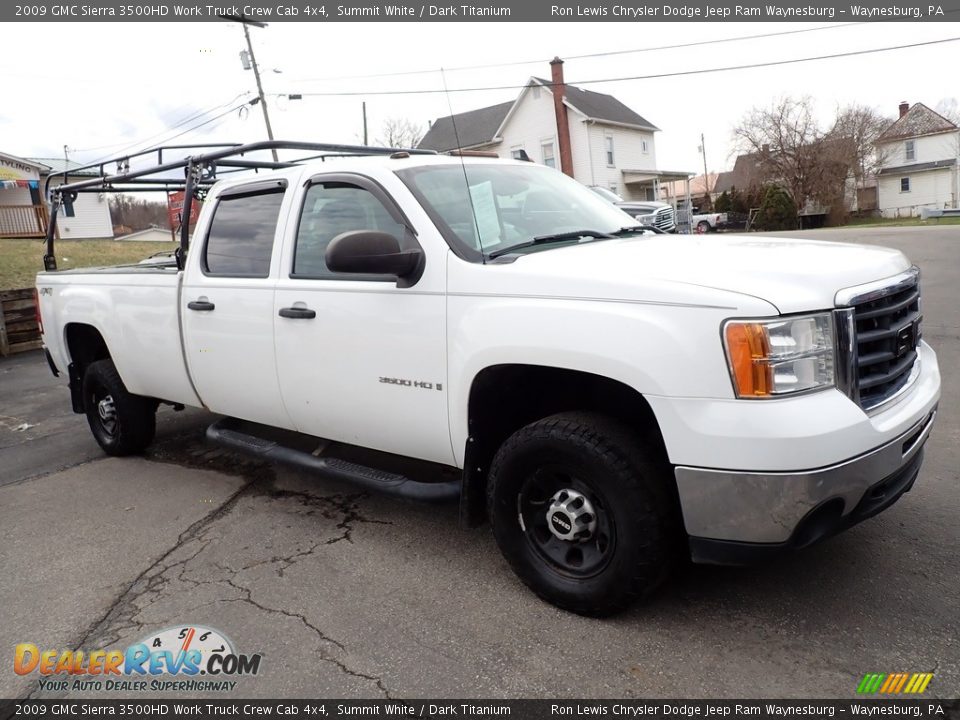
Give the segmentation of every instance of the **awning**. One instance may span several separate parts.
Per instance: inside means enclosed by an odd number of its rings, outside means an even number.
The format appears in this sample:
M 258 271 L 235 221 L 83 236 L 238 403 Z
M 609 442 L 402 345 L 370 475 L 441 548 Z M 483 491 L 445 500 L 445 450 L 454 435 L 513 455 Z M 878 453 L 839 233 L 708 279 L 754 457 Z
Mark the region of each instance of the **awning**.
M 0 180 L 0 189 L 28 188 L 33 189 L 39 189 L 39 182 L 35 180 Z

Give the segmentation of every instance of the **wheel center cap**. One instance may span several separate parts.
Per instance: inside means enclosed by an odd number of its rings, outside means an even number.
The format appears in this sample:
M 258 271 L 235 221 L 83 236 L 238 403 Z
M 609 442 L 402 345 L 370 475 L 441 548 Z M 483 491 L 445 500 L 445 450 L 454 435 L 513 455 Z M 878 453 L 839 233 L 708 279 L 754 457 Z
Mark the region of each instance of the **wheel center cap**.
M 561 540 L 571 542 L 580 542 L 588 540 L 593 535 L 597 524 L 595 511 L 591 503 L 583 494 L 571 489 L 564 489 L 557 492 L 553 497 L 546 514 L 549 529 L 554 536 Z
M 100 418 L 105 421 L 109 421 L 115 418 L 115 414 L 116 414 L 113 400 L 111 396 L 108 396 L 99 402 L 97 407 Z

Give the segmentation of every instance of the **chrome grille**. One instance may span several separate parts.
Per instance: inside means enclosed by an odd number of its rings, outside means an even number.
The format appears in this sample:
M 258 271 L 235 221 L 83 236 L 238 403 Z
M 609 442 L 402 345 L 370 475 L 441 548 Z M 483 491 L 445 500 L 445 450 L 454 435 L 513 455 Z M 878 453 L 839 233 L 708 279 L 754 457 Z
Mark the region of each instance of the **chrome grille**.
M 848 393 L 865 409 L 872 409 L 888 401 L 905 388 L 910 381 L 918 358 L 917 348 L 921 335 L 921 298 L 918 270 L 914 269 L 887 282 L 841 292 L 850 308 L 846 313 L 852 341 L 848 345 Z
M 658 210 L 655 215 L 655 225 L 658 229 L 667 231 L 672 230 L 675 226 L 674 211 L 672 207 L 665 207 Z

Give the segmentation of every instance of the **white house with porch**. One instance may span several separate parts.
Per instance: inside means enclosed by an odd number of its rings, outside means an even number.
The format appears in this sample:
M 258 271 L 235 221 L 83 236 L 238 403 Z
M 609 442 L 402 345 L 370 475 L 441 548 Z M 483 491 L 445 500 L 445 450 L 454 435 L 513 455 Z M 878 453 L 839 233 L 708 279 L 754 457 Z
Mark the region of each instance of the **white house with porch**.
M 954 123 L 921 103 L 899 105 L 899 118 L 877 138 L 876 145 L 879 157 L 883 158 L 883 165 L 877 174 L 878 206 L 883 217 L 917 216 L 923 208 L 936 209 L 957 208 L 960 189 L 960 128 Z
M 525 158 L 560 170 L 586 185 L 608 188 L 628 200 L 655 200 L 660 198 L 660 183 L 688 180 L 692 173 L 657 170 L 655 135 L 659 128 L 612 96 L 583 89 L 564 83 L 562 59 L 556 58 L 551 62 L 551 80 L 531 77 L 516 99 L 496 105 L 436 119 L 418 146 L 443 152 L 454 150 L 491 151 L 502 157 Z

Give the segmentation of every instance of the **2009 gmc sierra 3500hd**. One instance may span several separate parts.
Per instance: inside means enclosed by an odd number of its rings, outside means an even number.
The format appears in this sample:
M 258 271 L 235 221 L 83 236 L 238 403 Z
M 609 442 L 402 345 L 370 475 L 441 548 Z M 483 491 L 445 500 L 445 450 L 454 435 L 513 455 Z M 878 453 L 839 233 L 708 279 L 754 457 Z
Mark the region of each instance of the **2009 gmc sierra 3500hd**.
M 213 178 L 213 167 L 251 167 L 235 158 L 267 147 L 320 148 L 309 144 L 261 144 L 186 158 L 186 193 L 207 193 L 189 248 L 186 230 L 175 262 L 56 272 L 51 231 L 46 268 L 37 278 L 46 349 L 53 371 L 67 373 L 75 411 L 86 413 L 95 438 L 109 454 L 137 453 L 151 443 L 158 402 L 204 407 L 230 418 L 212 425 L 207 435 L 225 444 L 394 494 L 425 499 L 460 498 L 463 523 L 491 522 L 499 547 L 520 578 L 538 595 L 563 608 L 597 616 L 613 612 L 655 589 L 681 548 L 699 562 L 736 563 L 812 543 L 885 509 L 913 486 L 936 412 L 941 382 L 935 353 L 921 338 L 920 273 L 899 251 L 869 246 L 750 236 L 709 237 L 643 234 L 631 217 L 556 170 L 521 161 L 402 152 L 261 164 L 257 172 Z M 54 190 L 55 205 L 97 185 L 89 180 Z M 367 448 L 374 461 L 364 465 L 336 449 Z M 116 189 L 137 172 L 126 169 L 99 184 Z

